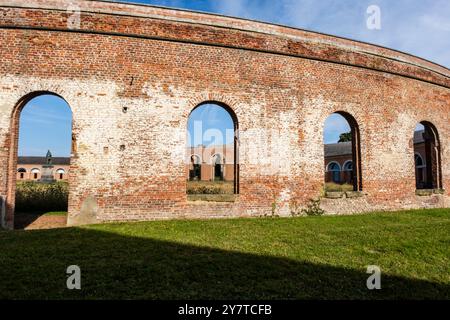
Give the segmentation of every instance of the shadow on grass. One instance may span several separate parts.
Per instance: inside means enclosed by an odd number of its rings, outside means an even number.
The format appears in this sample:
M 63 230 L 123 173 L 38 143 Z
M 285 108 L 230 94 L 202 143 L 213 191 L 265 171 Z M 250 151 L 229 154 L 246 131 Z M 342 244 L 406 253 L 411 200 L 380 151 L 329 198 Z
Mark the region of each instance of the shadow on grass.
M 355 270 L 283 258 L 258 255 L 129 236 L 82 228 L 72 228 L 28 232 L 20 231 L 0 233 L 1 248 L 0 253 L 0 298 L 5 299 L 425 299 L 450 299 L 450 285 L 386 275 L 382 275 L 382 290 L 370 291 L 365 287 L 368 276 L 364 270 Z M 81 269 L 82 291 L 71 291 L 66 288 L 66 268 L 70 265 L 78 265 Z

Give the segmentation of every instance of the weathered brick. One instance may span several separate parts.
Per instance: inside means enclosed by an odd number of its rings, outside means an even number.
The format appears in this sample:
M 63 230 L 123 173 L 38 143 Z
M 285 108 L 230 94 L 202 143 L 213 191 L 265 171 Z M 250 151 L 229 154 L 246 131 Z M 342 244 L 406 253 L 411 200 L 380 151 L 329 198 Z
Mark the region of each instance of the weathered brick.
M 342 111 L 352 115 L 358 123 L 361 137 L 361 162 L 364 197 L 350 199 L 324 200 L 323 205 L 330 214 L 374 210 L 449 206 L 450 162 L 449 134 L 450 88 L 450 70 L 407 54 L 367 44 L 301 30 L 228 17 L 136 5 L 89 1 L 76 1 L 82 10 L 80 29 L 68 29 L 65 2 L 54 0 L 6 1 L 0 0 L 0 195 L 6 198 L 7 225 L 12 226 L 17 154 L 18 119 L 24 102 L 36 92 L 50 92 L 63 97 L 71 107 L 76 150 L 71 161 L 69 212 L 70 221 L 76 221 L 85 199 L 97 199 L 96 219 L 101 221 L 244 216 L 271 214 L 274 202 L 278 213 L 289 214 L 290 203 L 305 205 L 308 199 L 321 195 L 323 182 L 323 128 L 325 119 L 333 112 Z M 187 202 L 185 168 L 186 131 L 188 116 L 193 108 L 204 101 L 220 101 L 235 111 L 239 125 L 240 193 L 235 203 L 195 204 Z M 416 123 L 427 120 L 439 130 L 444 194 L 423 197 L 415 196 L 414 153 L 411 141 Z

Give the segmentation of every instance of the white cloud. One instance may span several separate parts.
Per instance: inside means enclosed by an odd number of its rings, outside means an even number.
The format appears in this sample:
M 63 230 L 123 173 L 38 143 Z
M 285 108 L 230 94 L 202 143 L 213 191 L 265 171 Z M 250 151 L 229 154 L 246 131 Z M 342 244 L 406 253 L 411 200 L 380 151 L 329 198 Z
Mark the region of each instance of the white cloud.
M 422 22 L 424 26 L 428 27 L 431 29 L 435 29 L 439 31 L 441 31 L 450 32 L 450 20 L 446 20 L 450 18 L 447 17 L 445 21 L 444 20 L 443 18 L 435 15 L 430 15 L 426 14 L 428 15 L 423 15 L 421 18 L 421 22 Z
M 450 1 L 446 0 L 421 1 L 417 0 L 319 0 L 220 0 L 137 0 L 142 2 L 213 12 L 233 16 L 275 23 L 354 39 L 384 46 L 406 52 L 432 61 L 450 68 Z M 370 30 L 366 29 L 367 9 L 371 5 L 378 5 L 381 10 L 381 30 Z

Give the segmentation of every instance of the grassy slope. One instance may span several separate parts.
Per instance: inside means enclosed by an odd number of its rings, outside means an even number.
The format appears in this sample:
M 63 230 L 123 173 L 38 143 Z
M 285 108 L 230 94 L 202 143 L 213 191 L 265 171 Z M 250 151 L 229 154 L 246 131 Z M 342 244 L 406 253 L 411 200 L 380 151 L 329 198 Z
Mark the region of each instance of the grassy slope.
M 176 221 L 112 224 L 54 230 L 0 232 L 0 298 L 148 298 L 152 299 L 229 298 L 279 298 L 283 299 L 304 298 L 360 298 L 364 299 L 395 298 L 450 298 L 450 209 L 335 217 L 315 217 L 284 219 L 251 219 L 200 221 Z M 72 264 L 80 265 L 82 274 L 82 291 L 70 291 L 66 289 L 66 267 Z M 381 291 L 366 290 L 366 265 L 378 265 L 383 270 Z

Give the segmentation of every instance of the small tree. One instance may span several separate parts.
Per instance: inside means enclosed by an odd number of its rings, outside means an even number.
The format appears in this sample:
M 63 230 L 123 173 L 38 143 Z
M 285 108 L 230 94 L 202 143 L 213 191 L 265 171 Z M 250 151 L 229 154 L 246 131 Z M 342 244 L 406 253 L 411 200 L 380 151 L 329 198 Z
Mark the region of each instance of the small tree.
M 346 132 L 348 133 L 342 133 L 340 136 L 340 138 L 338 142 L 340 143 L 345 142 L 351 142 L 352 140 L 352 133 L 350 132 Z

